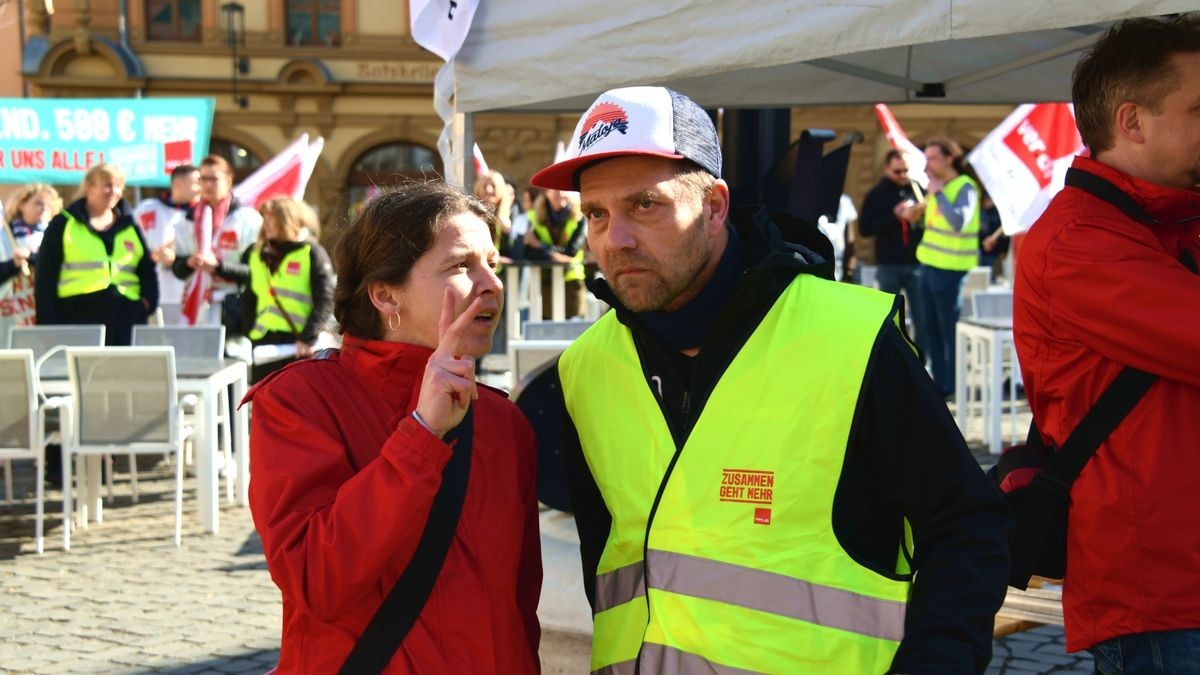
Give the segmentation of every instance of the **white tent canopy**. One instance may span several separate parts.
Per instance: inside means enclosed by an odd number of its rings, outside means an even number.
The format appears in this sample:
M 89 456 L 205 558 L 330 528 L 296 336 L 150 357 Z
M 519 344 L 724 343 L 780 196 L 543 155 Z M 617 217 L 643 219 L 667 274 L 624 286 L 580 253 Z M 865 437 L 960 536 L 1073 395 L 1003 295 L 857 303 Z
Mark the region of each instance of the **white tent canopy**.
M 834 0 L 828 2 L 771 0 L 746 3 L 712 0 L 552 0 L 487 0 L 481 3 L 468 36 L 454 63 L 456 110 L 460 113 L 502 110 L 564 111 L 585 109 L 600 92 L 617 86 L 663 84 L 679 90 L 706 107 L 758 107 L 889 102 L 1018 103 L 1069 99 L 1070 75 L 1080 51 L 1092 43 L 1106 25 L 1123 18 L 1196 10 L 1196 0 Z M 923 98 L 916 94 L 926 88 L 944 90 L 943 97 Z

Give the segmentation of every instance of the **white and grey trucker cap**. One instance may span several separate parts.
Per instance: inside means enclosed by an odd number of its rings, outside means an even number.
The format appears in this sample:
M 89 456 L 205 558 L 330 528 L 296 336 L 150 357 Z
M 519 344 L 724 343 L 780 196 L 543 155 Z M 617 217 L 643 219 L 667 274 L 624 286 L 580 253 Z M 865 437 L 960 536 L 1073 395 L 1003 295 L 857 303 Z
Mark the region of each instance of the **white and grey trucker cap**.
M 715 127 L 709 115 L 693 101 L 685 96 L 667 88 L 642 86 L 614 89 L 600 95 L 580 119 L 564 159 L 537 172 L 531 179 L 532 184 L 544 188 L 564 190 L 578 190 L 578 175 L 590 164 L 608 158 L 632 155 L 653 156 L 689 160 L 716 177 L 720 177 L 722 159 Z

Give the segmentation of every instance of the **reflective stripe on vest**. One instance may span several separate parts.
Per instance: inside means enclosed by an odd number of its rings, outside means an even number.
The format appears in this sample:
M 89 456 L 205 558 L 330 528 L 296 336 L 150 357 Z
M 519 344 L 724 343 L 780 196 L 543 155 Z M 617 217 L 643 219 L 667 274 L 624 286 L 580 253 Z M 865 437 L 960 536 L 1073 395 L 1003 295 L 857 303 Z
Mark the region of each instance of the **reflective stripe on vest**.
M 144 249 L 134 227 L 125 227 L 114 234 L 111 257 L 106 248 L 104 242 L 99 235 L 68 212 L 64 210 L 66 221 L 63 232 L 62 247 L 62 261 L 57 288 L 57 297 L 62 298 L 84 295 L 101 291 L 113 286 L 124 297 L 132 301 L 138 301 L 141 297 L 140 279 L 137 273 L 137 266 L 144 254 Z
M 893 579 L 859 566 L 840 546 L 831 527 L 833 503 L 858 398 L 874 343 L 886 322 L 895 320 L 893 296 L 801 275 L 793 281 L 728 367 L 700 413 L 663 489 L 652 526 L 646 532 L 650 510 L 675 451 L 674 439 L 643 373 L 630 332 L 609 312 L 564 352 L 558 364 L 564 395 L 588 465 L 613 519 L 610 533 L 597 568 L 592 671 L 623 673 L 641 656 L 641 672 L 693 672 L 691 663 L 724 672 L 885 672 L 903 635 L 904 611 L 910 585 L 900 564 Z
M 293 333 L 293 325 L 297 332 L 302 330 L 312 313 L 313 305 L 311 282 L 311 246 L 306 244 L 291 251 L 281 260 L 276 273 L 272 275 L 269 268 L 261 256 L 261 246 L 256 244 L 250 256 L 250 287 L 257 299 L 255 323 L 247 335 L 252 340 L 259 340 L 269 332 Z M 272 298 L 273 293 L 278 303 Z
M 531 209 L 528 213 L 530 225 L 539 241 L 548 246 L 558 246 L 554 241 L 549 227 L 539 219 L 535 211 Z M 582 247 L 577 252 L 570 263 L 564 271 L 564 281 L 584 280 L 586 275 L 583 263 L 584 257 L 584 251 Z M 564 239 L 569 242 L 582 221 L 572 218 L 565 223 L 563 228 Z
M 940 211 L 935 197 L 927 201 L 925 216 L 925 231 L 916 251 L 916 258 L 923 264 L 940 269 L 954 271 L 968 271 L 978 265 L 978 236 L 982 209 L 977 201 L 975 210 L 960 230 L 955 230 Z M 951 204 L 956 200 L 960 191 L 970 184 L 980 196 L 979 186 L 966 174 L 957 177 L 945 185 L 942 192 Z

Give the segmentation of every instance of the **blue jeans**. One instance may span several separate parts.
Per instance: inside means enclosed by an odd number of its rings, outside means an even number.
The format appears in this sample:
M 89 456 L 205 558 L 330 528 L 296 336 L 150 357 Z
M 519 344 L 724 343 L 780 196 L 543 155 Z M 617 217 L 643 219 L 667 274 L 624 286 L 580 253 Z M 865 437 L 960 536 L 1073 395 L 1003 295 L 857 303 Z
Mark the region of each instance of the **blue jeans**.
M 922 265 L 919 274 L 920 322 L 917 326 L 918 334 L 926 336 L 920 339 L 929 360 L 935 385 L 943 396 L 953 394 L 955 385 L 956 341 L 956 324 L 959 318 L 961 306 L 961 294 L 966 271 L 950 271 Z
M 923 343 L 923 336 L 920 329 L 921 306 L 918 287 L 920 266 L 915 264 L 881 264 L 877 265 L 876 278 L 878 288 L 885 293 L 898 294 L 903 290 L 907 300 L 906 312 L 916 330 L 915 342 L 923 354 L 928 350 Z
M 1141 633 L 1122 636 L 1097 644 L 1089 650 L 1095 658 L 1096 671 L 1103 675 L 1141 675 L 1145 674 L 1168 675 L 1191 673 L 1200 673 L 1200 628 L 1179 630 Z

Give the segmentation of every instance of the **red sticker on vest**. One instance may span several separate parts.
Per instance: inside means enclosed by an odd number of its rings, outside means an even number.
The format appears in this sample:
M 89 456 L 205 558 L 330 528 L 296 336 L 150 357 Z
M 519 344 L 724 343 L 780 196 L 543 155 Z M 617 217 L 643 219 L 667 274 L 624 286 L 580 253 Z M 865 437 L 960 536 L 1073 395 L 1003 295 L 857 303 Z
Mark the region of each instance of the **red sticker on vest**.
M 754 515 L 754 524 L 769 525 L 771 522 L 771 509 L 765 508 L 756 508 Z
M 296 275 L 300 274 L 301 268 L 301 264 L 297 261 L 290 261 L 287 265 L 286 270 L 286 274 L 291 275 Z
M 226 250 L 238 250 L 238 239 L 237 232 L 230 230 L 225 230 L 220 233 L 217 245 L 218 248 Z
M 146 211 L 139 215 L 140 225 L 144 231 L 150 231 L 154 229 L 156 224 L 156 214 L 152 211 Z
M 125 240 L 123 243 L 126 250 L 132 252 L 136 249 L 133 242 L 129 240 Z

